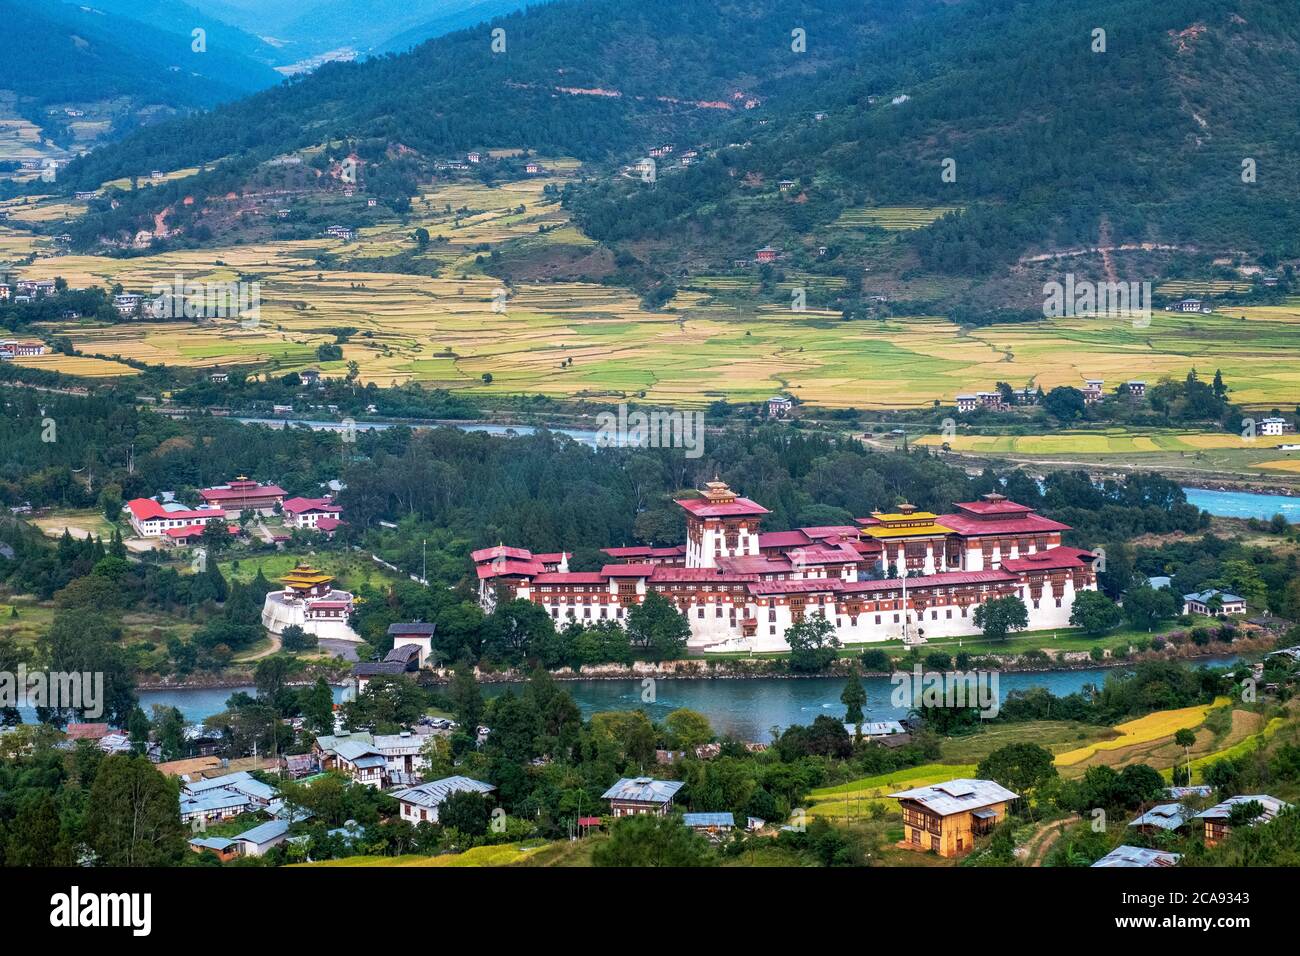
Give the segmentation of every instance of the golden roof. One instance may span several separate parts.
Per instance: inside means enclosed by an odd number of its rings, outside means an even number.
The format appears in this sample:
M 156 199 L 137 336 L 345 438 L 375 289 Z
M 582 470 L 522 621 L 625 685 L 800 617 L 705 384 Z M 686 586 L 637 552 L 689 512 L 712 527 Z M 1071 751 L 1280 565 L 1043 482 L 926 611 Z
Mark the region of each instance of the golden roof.
M 873 539 L 906 537 L 913 536 L 939 536 L 955 533 L 950 529 L 931 521 L 926 523 L 897 526 L 882 525 L 878 526 L 873 525 L 862 528 L 862 532 Z M 883 515 L 878 517 L 883 519 L 896 516 Z
M 291 587 L 311 587 L 332 582 L 335 577 L 308 565 L 299 565 L 278 580 Z

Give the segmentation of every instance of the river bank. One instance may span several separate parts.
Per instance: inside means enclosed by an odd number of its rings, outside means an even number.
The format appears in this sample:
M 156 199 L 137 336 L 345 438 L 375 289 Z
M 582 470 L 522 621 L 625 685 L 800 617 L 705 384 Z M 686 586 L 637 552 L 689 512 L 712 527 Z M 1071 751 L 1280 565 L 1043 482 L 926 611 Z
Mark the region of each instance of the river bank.
M 568 667 L 547 671 L 554 680 L 562 682 L 653 680 L 702 680 L 711 681 L 844 679 L 855 669 L 862 677 L 888 678 L 893 671 L 865 671 L 856 666 L 856 658 L 841 658 L 825 671 L 810 674 L 790 671 L 786 657 L 742 658 L 690 658 L 654 662 L 640 660 L 631 664 L 590 664 L 577 671 Z M 972 668 L 995 669 L 1004 673 L 1038 674 L 1118 668 L 1154 660 L 1180 661 L 1193 664 L 1207 660 L 1261 654 L 1276 647 L 1276 638 L 1261 634 L 1228 642 L 1214 641 L 1204 645 L 1168 643 L 1163 650 L 1138 652 L 1131 647 L 1128 656 L 1115 656 L 1108 650 L 1100 661 L 1087 652 L 1061 652 L 1044 649 L 1045 660 L 1021 654 L 985 654 L 972 656 Z M 155 678 L 136 683 L 137 692 L 157 692 L 247 688 L 253 681 L 253 671 L 240 669 L 179 679 Z M 483 685 L 524 683 L 531 677 L 531 669 L 498 669 L 475 667 L 475 677 Z M 321 675 L 334 686 L 344 686 L 336 674 L 319 667 L 287 682 L 291 686 L 309 686 Z M 425 679 L 434 684 L 448 684 L 453 677 L 450 667 L 423 672 Z

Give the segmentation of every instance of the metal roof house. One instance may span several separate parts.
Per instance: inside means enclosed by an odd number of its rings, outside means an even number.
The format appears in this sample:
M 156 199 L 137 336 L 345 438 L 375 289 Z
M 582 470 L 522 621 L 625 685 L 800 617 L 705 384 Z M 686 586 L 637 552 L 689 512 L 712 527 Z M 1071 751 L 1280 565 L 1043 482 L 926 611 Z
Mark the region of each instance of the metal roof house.
M 735 826 L 734 814 L 728 812 L 704 812 L 700 813 L 685 813 L 682 818 L 684 825 L 698 832 L 712 834 L 730 832 Z
M 649 777 L 621 778 L 603 794 L 602 798 L 610 801 L 614 817 L 648 814 L 666 815 L 672 804 L 674 796 L 685 785 L 679 781 L 664 781 Z
M 290 824 L 287 820 L 271 820 L 242 833 L 233 838 L 235 843 L 239 844 L 243 856 L 262 856 L 270 849 L 284 842 L 287 837 Z
M 486 794 L 496 789 L 493 785 L 460 775 L 456 775 L 394 792 L 392 796 L 399 801 L 401 818 L 410 823 L 429 822 L 439 822 L 439 807 L 454 793 L 467 792 Z
M 1141 832 L 1149 833 L 1158 830 L 1172 832 L 1184 827 L 1193 817 L 1191 809 L 1180 803 L 1169 803 L 1155 806 L 1130 822 L 1128 826 L 1137 828 Z
M 1213 588 L 1199 592 L 1183 595 L 1184 605 L 1183 614 L 1199 614 L 1207 616 L 1219 616 L 1245 613 L 1247 608 L 1244 597 Z M 1216 607 L 1209 603 L 1217 597 Z
M 899 846 L 919 850 L 929 850 L 946 857 L 958 856 L 973 849 L 975 837 L 991 832 L 1004 817 L 1008 803 L 1019 799 L 1019 795 L 990 780 L 961 778 L 889 794 L 899 800 L 903 815 L 904 838 Z
M 1264 794 L 1236 795 L 1197 814 L 1196 818 L 1204 821 L 1206 846 L 1212 846 L 1226 838 L 1231 833 L 1232 827 L 1229 821 L 1234 807 L 1254 802 L 1259 804 L 1261 811 L 1259 815 L 1247 825 L 1252 826 L 1262 823 L 1268 823 L 1284 810 L 1289 809 L 1291 805 L 1277 798 Z
M 1171 867 L 1177 865 L 1181 855 L 1147 848 L 1121 845 L 1091 865 L 1095 867 Z

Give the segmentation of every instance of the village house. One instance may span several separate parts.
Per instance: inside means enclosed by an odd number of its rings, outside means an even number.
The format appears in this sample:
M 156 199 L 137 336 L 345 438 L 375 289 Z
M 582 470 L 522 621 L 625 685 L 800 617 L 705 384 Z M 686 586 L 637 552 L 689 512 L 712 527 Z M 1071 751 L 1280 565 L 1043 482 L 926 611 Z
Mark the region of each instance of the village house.
M 889 794 L 900 803 L 904 826 L 904 839 L 900 846 L 934 852 L 943 857 L 955 857 L 972 850 L 976 837 L 990 833 L 1005 816 L 1008 804 L 1020 796 L 993 781 L 974 779 L 953 779 L 945 782 Z
M 355 233 L 353 229 L 340 225 L 331 225 L 324 230 L 324 234 L 330 237 L 346 241 L 352 241 L 355 237 Z
M 1289 809 L 1291 805 L 1277 798 L 1264 794 L 1255 795 L 1236 795 L 1209 808 L 1196 815 L 1204 824 L 1204 841 L 1207 846 L 1213 846 L 1227 838 L 1233 829 L 1230 820 L 1234 806 L 1256 803 L 1260 806 L 1260 814 L 1245 825 L 1250 826 L 1269 822 L 1284 810 Z
M 224 371 L 213 371 L 208 375 L 210 383 L 219 384 L 226 384 L 229 380 L 229 374 Z
M 1268 436 L 1278 436 L 1294 432 L 1295 428 L 1293 424 L 1286 419 L 1279 417 L 1270 417 L 1262 419 L 1259 423 L 1259 430 L 1261 435 Z
M 477 151 L 470 151 L 466 157 L 469 163 L 478 164 L 481 162 L 481 154 Z
M 774 262 L 779 256 L 778 250 L 769 245 L 757 250 L 755 254 L 755 261 L 760 264 L 764 264 Z
M 1146 382 L 1141 380 L 1131 380 L 1125 383 L 1127 390 L 1127 394 L 1134 399 L 1141 399 L 1145 397 L 1146 386 Z
M 313 742 L 313 751 L 323 771 L 338 771 L 348 776 L 356 783 L 381 789 L 385 784 L 386 757 L 375 747 L 372 735 L 363 731 L 345 734 L 320 736 Z
M 468 777 L 457 775 L 397 791 L 391 795 L 399 802 L 400 818 L 414 825 L 423 822 L 439 823 L 439 809 L 449 796 L 455 793 L 466 792 L 485 794 L 493 792 L 496 788 L 492 785 Z
M 1092 867 L 1115 867 L 1138 868 L 1167 867 L 1176 866 L 1181 857 L 1179 854 L 1147 848 L 1121 845 L 1092 864 Z
M 1168 307 L 1167 310 L 1184 313 L 1194 313 L 1209 314 L 1213 312 L 1213 308 L 1209 304 L 1198 298 L 1185 298 Z
M 979 406 L 979 399 L 975 394 L 960 394 L 955 396 L 955 405 L 959 413 L 968 413 L 973 411 Z
M 783 418 L 787 416 L 793 408 L 794 404 L 792 399 L 784 396 L 775 396 L 767 399 L 767 414 L 769 418 Z
M 143 299 L 142 295 L 131 293 L 124 293 L 113 296 L 113 306 L 121 316 L 126 317 L 134 316 L 139 313 Z
M 1156 805 L 1127 824 L 1142 833 L 1150 835 L 1160 832 L 1175 832 L 1188 824 L 1193 817 L 1192 810 L 1180 802 Z
M 436 656 L 432 644 L 436 630 L 436 624 L 417 621 L 390 624 L 386 632 L 394 641 L 394 649 L 406 645 L 415 645 L 418 649 L 417 667 L 423 668 Z
M 289 820 L 275 819 L 261 824 L 234 837 L 233 842 L 239 849 L 240 855 L 247 857 L 261 857 L 270 849 L 285 842 L 290 825 Z
M 1183 613 L 1217 617 L 1245 613 L 1247 608 L 1245 599 L 1237 595 L 1215 588 L 1211 588 L 1203 591 L 1184 595 Z
M 609 800 L 614 818 L 647 814 L 664 816 L 671 810 L 674 796 L 684 785 L 681 781 L 663 781 L 648 777 L 622 778 L 602 794 L 602 799 Z
M 182 787 L 180 797 L 180 820 L 184 825 L 198 819 L 207 823 L 233 818 L 245 812 L 266 811 L 278 796 L 278 789 L 255 779 L 247 770 L 231 774 L 187 782 Z
M 333 503 L 332 497 L 327 496 L 320 498 L 312 498 L 294 497 L 283 500 L 282 511 L 284 524 L 289 527 L 315 530 L 321 518 L 338 517 L 342 511 L 341 507 Z
M 735 827 L 734 815 L 729 812 L 706 812 L 702 813 L 684 813 L 682 819 L 684 825 L 698 833 L 705 835 L 712 839 L 718 839 L 732 832 Z
M 541 165 L 535 162 L 530 162 L 525 165 L 525 172 L 531 175 L 540 173 L 543 169 Z
M 221 837 L 204 837 L 191 838 L 187 843 L 191 851 L 197 853 L 211 852 L 223 863 L 229 862 L 235 859 L 240 855 L 241 847 L 232 839 Z
M 44 343 L 33 341 L 0 340 L 0 359 L 9 360 L 19 357 L 44 355 L 46 349 Z
M 273 515 L 277 506 L 283 503 L 286 492 L 276 484 L 263 485 L 242 475 L 226 484 L 200 489 L 197 493 L 208 507 L 221 509 L 228 518 L 237 519 L 246 511 L 252 511 L 263 516 Z
M 1084 398 L 1085 404 L 1095 404 L 1103 400 L 1104 379 L 1089 379 L 1085 381 L 1082 393 Z

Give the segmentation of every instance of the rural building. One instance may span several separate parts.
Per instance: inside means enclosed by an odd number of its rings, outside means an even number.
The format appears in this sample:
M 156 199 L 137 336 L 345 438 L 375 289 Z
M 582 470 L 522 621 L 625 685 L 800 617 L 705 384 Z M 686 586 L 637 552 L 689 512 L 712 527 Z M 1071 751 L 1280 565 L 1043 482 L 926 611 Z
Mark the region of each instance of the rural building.
M 537 174 L 542 172 L 542 166 L 535 162 L 530 162 L 525 165 L 525 172 L 528 174 Z
M 767 404 L 767 413 L 769 418 L 784 418 L 789 414 L 793 407 L 793 400 L 784 396 L 775 396 L 768 399 Z
M 973 779 L 956 779 L 945 782 L 889 794 L 900 802 L 904 825 L 904 839 L 900 846 L 936 852 L 939 856 L 954 857 L 973 849 L 975 837 L 991 832 L 1005 816 L 1007 804 L 1020 796 L 993 781 Z
M 239 476 L 226 484 L 200 489 L 198 493 L 207 506 L 224 510 L 226 517 L 237 518 L 247 509 L 264 516 L 274 513 L 276 505 L 283 502 L 286 492 L 276 484 L 263 485 L 244 476 Z
M 967 413 L 975 410 L 979 404 L 979 400 L 977 396 L 973 394 L 960 394 L 955 397 L 955 404 L 959 413 Z
M 1286 419 L 1278 417 L 1270 417 L 1261 420 L 1259 423 L 1260 434 L 1267 436 L 1280 436 L 1284 434 L 1295 432 L 1295 426 Z
M 1095 867 L 1171 867 L 1177 865 L 1181 855 L 1149 848 L 1121 845 L 1091 865 Z
M 769 245 L 763 247 L 756 251 L 755 256 L 755 260 L 761 264 L 774 262 L 778 257 L 779 254 L 777 250 Z
M 670 811 L 675 793 L 685 784 L 679 781 L 662 781 L 649 777 L 621 778 L 602 795 L 602 799 L 609 800 L 614 817 L 630 816 L 648 814 L 664 816 Z
M 326 496 L 321 498 L 307 498 L 297 497 L 285 499 L 282 504 L 283 521 L 286 526 L 303 529 L 316 529 L 320 518 L 335 517 L 341 514 L 341 507 L 333 503 L 332 497 Z
M 1204 841 L 1207 846 L 1213 846 L 1230 836 L 1232 826 L 1229 821 L 1234 806 L 1248 804 L 1252 802 L 1258 803 L 1261 809 L 1260 815 L 1246 825 L 1251 826 L 1271 821 L 1285 809 L 1289 809 L 1291 805 L 1277 798 L 1264 794 L 1234 796 L 1200 813 L 1195 817 L 1204 821 Z
M 319 761 L 323 771 L 335 770 L 345 774 L 356 783 L 381 789 L 385 782 L 386 758 L 374 745 L 373 738 L 369 733 L 359 732 L 349 734 L 319 736 L 313 744 L 313 753 Z
M 229 381 L 229 374 L 224 371 L 215 371 L 209 374 L 209 381 L 216 384 L 223 384 Z
M 1188 824 L 1193 817 L 1192 810 L 1181 803 L 1169 803 L 1155 806 L 1127 824 L 1142 833 L 1151 834 L 1159 832 L 1174 832 Z
M 711 837 L 721 836 L 730 833 L 735 827 L 734 815 L 729 812 L 706 812 L 702 813 L 687 813 L 683 815 L 683 824 L 698 833 L 702 833 Z
M 422 784 L 395 792 L 391 795 L 399 802 L 401 819 L 414 824 L 425 822 L 439 823 L 439 809 L 448 797 L 457 792 L 490 793 L 496 789 L 493 785 L 460 775 Z
M 1128 394 L 1131 398 L 1140 399 L 1145 397 L 1146 386 L 1146 382 L 1141 380 L 1131 380 L 1126 383 Z
M 1214 588 L 1203 591 L 1184 595 L 1183 614 L 1198 614 L 1206 616 L 1225 616 L 1246 613 L 1246 603 L 1245 598 Z
M 259 825 L 234 837 L 233 841 L 239 848 L 240 855 L 251 857 L 262 857 L 268 850 L 285 842 L 290 824 L 287 820 L 275 819 Z
M 211 520 L 226 520 L 226 513 L 220 508 L 210 507 L 192 508 L 174 501 L 164 502 L 144 498 L 130 500 L 125 507 L 130 516 L 130 523 L 138 536 L 146 538 L 164 537 L 169 530 L 190 529 L 197 525 L 200 531 Z
M 222 862 L 228 862 L 240 856 L 240 845 L 231 839 L 220 837 L 198 837 L 188 841 L 189 848 L 196 853 L 211 852 Z
M 466 157 L 469 163 L 477 164 L 481 162 L 481 154 L 477 151 L 470 151 Z
M 1094 404 L 1103 400 L 1104 379 L 1088 379 L 1085 382 L 1082 392 L 1084 398 L 1085 404 Z
M 125 293 L 114 296 L 113 301 L 114 308 L 123 316 L 132 316 L 138 313 L 140 309 L 142 301 L 142 296 L 138 294 Z

